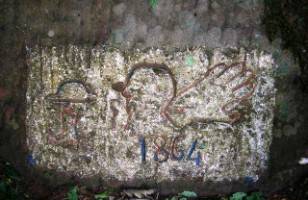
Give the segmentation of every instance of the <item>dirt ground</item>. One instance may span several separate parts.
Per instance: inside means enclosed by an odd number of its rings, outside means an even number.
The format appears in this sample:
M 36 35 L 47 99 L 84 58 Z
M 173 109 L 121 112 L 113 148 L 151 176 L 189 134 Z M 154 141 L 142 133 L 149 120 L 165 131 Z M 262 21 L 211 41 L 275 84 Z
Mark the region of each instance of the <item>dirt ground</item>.
M 50 200 L 67 199 L 72 200 L 77 199 L 84 200 L 99 199 L 97 195 L 103 195 L 100 197 L 115 199 L 139 199 L 135 196 L 131 197 L 123 194 L 124 188 L 113 189 L 111 188 L 107 188 L 101 185 L 95 187 L 91 186 L 91 187 L 72 182 L 71 184 L 55 187 L 46 184 L 40 181 L 22 175 L 8 162 L 0 158 L 0 199 L 14 200 L 21 199 L 39 200 L 42 199 Z M 308 177 L 304 177 L 294 184 L 292 184 L 282 190 L 266 196 L 257 196 L 250 198 L 257 200 L 265 199 L 270 200 L 304 200 L 308 199 Z M 192 199 L 219 200 L 231 200 L 234 194 L 228 194 L 230 195 L 223 194 L 214 196 L 202 197 L 184 197 L 179 195 L 167 196 L 160 196 L 159 193 L 155 193 L 142 199 L 181 199 L 185 198 Z M 72 195 L 72 188 L 77 187 L 77 196 Z M 144 188 L 137 189 L 141 192 Z M 255 191 L 250 191 L 250 195 Z

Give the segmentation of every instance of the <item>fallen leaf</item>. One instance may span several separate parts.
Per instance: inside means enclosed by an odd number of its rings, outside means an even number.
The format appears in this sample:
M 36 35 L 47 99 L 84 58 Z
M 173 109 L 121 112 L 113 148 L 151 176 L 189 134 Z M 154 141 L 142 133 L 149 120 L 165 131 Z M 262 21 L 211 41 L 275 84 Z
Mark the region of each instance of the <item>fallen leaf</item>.
M 246 195 L 247 197 L 247 194 L 243 192 L 236 192 L 236 194 L 235 192 L 231 198 L 230 196 L 230 200 L 242 200 Z
M 191 191 L 184 191 L 180 194 L 182 195 L 189 198 L 196 197 L 197 197 L 197 194 L 195 192 Z
M 128 189 L 130 190 L 125 190 L 121 193 L 123 196 L 128 195 L 126 196 L 132 197 L 134 196 L 138 198 L 142 198 L 153 194 L 155 191 L 154 189 L 144 190 L 132 189 Z

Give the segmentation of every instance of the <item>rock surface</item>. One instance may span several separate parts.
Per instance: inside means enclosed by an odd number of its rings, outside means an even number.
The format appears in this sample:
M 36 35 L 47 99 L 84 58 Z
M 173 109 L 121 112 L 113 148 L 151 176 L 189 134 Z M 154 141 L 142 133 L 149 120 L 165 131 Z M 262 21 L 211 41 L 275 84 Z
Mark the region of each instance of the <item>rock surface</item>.
M 274 58 L 277 68 L 272 75 L 275 79 L 276 88 L 273 129 L 273 138 L 269 154 L 269 164 L 267 172 L 255 182 L 244 183 L 240 181 L 225 180 L 214 183 L 210 181 L 196 186 L 193 181 L 187 180 L 183 185 L 181 181 L 164 180 L 157 186 L 155 181 L 141 182 L 128 180 L 122 184 L 128 186 L 141 186 L 145 184 L 170 193 L 186 189 L 195 189 L 204 194 L 208 194 L 259 189 L 265 192 L 272 192 L 304 175 L 308 166 L 297 164 L 302 157 L 307 157 L 307 138 L 306 134 L 307 126 L 307 96 L 300 91 L 301 85 L 296 79 L 300 72 L 298 66 L 294 63 L 291 54 L 280 49 L 280 40 L 275 40 L 271 45 L 267 40 L 263 29 L 260 23 L 263 10 L 262 1 L 255 0 L 247 1 L 234 0 L 217 2 L 208 0 L 184 1 L 170 0 L 158 1 L 157 5 L 151 6 L 146 0 L 126 1 L 117 0 L 67 1 L 5 1 L 1 2 L 1 14 L 0 23 L 2 47 L 0 53 L 1 58 L 0 75 L 2 81 L 1 87 L 11 91 L 4 95 L 0 94 L 1 108 L 1 129 L 0 141 L 1 155 L 12 162 L 22 171 L 55 184 L 59 184 L 76 179 L 75 175 L 50 171 L 35 165 L 26 142 L 26 104 L 27 78 L 30 73 L 27 54 L 27 49 L 40 45 L 42 47 L 65 46 L 72 45 L 92 47 L 99 45 L 104 45 L 116 47 L 122 52 L 138 48 L 144 50 L 152 46 L 156 47 L 188 49 L 195 45 L 205 46 L 205 49 L 211 50 L 228 45 L 245 48 L 249 51 L 256 49 L 264 50 Z M 82 178 L 82 181 L 93 183 L 106 182 L 111 186 L 118 183 L 115 179 L 103 180 L 99 177 Z M 176 189 L 171 191 L 170 183 Z
M 70 47 L 36 48 L 29 50 L 28 66 L 29 70 L 27 97 L 27 144 L 38 167 L 70 173 L 82 177 L 97 175 L 107 179 L 113 178 L 119 181 L 151 180 L 160 183 L 167 180 L 179 181 L 199 178 L 205 182 L 211 181 L 216 182 L 225 180 L 236 181 L 244 180 L 248 177 L 256 182 L 268 169 L 269 150 L 272 138 L 275 88 L 273 74 L 275 67 L 271 56 L 255 50 L 248 52 L 243 49 L 216 49 L 207 54 L 207 50 L 200 48 L 182 51 L 166 51 L 162 49 L 136 50 L 123 53 L 116 49 L 97 47 L 91 49 L 68 46 Z

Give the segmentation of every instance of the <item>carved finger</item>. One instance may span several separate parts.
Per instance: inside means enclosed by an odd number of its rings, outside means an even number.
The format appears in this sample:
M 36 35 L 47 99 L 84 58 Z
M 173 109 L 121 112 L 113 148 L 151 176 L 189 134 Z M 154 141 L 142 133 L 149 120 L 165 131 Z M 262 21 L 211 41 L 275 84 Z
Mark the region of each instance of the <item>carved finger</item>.
M 221 110 L 227 115 L 231 118 L 229 122 L 227 123 L 233 124 L 239 120 L 241 116 L 240 115 L 238 111 L 234 110 L 236 106 L 240 103 L 240 100 L 234 100 L 232 101 L 231 101 L 222 106 Z
M 240 115 L 238 111 L 232 111 L 234 112 L 230 112 L 229 115 L 231 118 L 230 124 L 233 125 L 239 120 L 241 116 Z
M 254 92 L 256 88 L 257 83 L 255 78 L 253 74 L 252 74 L 244 81 L 243 81 L 234 87 L 232 88 L 232 92 L 238 97 L 236 98 L 243 100 L 248 98 L 251 97 Z
M 243 62 L 238 62 L 234 63 L 230 65 L 225 67 L 217 76 L 218 78 L 220 77 L 227 72 L 232 70 L 234 71 L 238 71 L 235 77 L 233 78 L 236 78 L 236 76 L 246 69 L 246 68 Z
M 224 69 L 228 67 L 225 63 L 219 63 L 217 64 L 216 64 L 208 69 L 209 72 L 211 72 L 216 69 L 219 68 L 221 69 L 219 73 L 223 71 Z
M 236 75 L 234 75 L 231 77 L 230 77 L 226 83 L 226 84 L 230 84 L 228 83 L 232 82 L 236 79 L 242 76 L 247 70 L 247 69 L 244 63 L 242 62 L 238 62 L 240 63 L 235 63 L 231 65 L 230 65 L 229 69 L 232 69 L 236 72 L 232 73 Z
M 227 67 L 225 63 L 219 63 L 207 69 L 205 73 L 202 74 L 200 78 L 196 79 L 192 84 L 184 88 L 180 91 L 178 92 L 177 97 L 179 97 L 183 95 L 187 92 L 194 88 L 204 80 L 211 74 L 218 74 L 222 71 Z
M 243 63 L 239 62 L 228 65 L 224 65 L 223 68 L 219 67 L 221 69 L 214 69 L 214 73 L 212 73 L 216 75 L 213 78 L 213 83 L 215 83 L 217 85 L 225 86 L 230 82 L 231 82 L 238 77 L 241 76 L 242 72 L 245 70 L 245 66 Z

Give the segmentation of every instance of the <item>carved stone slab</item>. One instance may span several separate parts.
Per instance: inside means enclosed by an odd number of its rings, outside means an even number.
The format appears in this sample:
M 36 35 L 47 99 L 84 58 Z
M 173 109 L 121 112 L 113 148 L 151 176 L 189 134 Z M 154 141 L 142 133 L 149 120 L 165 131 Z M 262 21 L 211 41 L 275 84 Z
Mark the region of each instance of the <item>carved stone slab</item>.
M 204 48 L 178 49 L 168 49 L 128 50 L 123 52 L 117 49 L 106 47 L 89 48 L 73 46 L 47 48 L 36 47 L 28 50 L 28 62 L 29 70 L 27 100 L 27 143 L 37 166 L 48 169 L 74 174 L 82 178 L 99 174 L 104 179 L 110 178 L 121 181 L 134 180 L 153 180 L 157 182 L 187 178 L 201 178 L 205 181 L 218 181 L 227 180 L 234 181 L 248 177 L 254 181 L 267 170 L 269 150 L 272 138 L 272 130 L 275 86 L 273 76 L 274 64 L 270 55 L 258 50 L 247 51 L 241 48 L 227 48 L 208 51 Z

